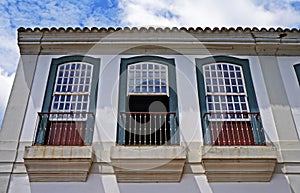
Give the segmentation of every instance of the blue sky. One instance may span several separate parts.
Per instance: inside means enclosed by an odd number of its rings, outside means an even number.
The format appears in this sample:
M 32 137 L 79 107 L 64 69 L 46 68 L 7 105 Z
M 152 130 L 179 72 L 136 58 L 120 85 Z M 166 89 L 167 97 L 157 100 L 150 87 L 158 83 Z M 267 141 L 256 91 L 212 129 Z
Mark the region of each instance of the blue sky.
M 258 27 L 275 28 L 279 27 L 286 28 L 300 28 L 300 0 L 197 0 L 79 0 L 0 0 L 0 108 L 0 125 L 1 125 L 8 98 L 13 81 L 19 57 L 19 51 L 17 45 L 17 29 L 20 27 L 40 28 L 63 27 L 114 27 L 136 26 L 185 27 Z

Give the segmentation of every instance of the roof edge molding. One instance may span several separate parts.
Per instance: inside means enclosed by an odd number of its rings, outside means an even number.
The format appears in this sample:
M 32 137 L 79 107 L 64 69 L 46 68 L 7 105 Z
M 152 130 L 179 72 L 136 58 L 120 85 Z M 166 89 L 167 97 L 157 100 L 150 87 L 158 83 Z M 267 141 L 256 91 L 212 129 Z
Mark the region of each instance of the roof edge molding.
M 187 28 L 183 27 L 179 28 L 175 27 L 171 28 L 137 27 L 128 28 L 130 27 L 88 28 L 87 27 L 81 28 L 77 27 L 57 28 L 54 27 L 50 28 L 18 28 L 18 43 L 21 54 L 41 54 L 48 55 L 77 53 L 84 54 L 118 54 L 125 50 L 132 48 L 138 48 L 137 53 L 144 53 L 161 53 L 161 51 L 153 50 L 154 47 L 167 48 L 175 51 L 179 54 L 190 55 L 207 55 L 207 53 L 213 54 L 221 51 L 225 54 L 248 55 L 274 55 L 293 56 L 299 54 L 300 46 L 300 29 L 264 28 L 244 28 L 240 27 L 234 28 Z

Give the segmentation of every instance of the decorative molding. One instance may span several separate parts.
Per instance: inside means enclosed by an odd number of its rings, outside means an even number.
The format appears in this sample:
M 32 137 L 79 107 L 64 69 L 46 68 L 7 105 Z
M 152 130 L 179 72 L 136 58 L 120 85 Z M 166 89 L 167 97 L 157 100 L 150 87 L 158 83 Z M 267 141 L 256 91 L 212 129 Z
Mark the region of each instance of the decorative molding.
M 203 150 L 202 164 L 205 170 L 205 173 L 209 182 L 266 182 L 270 181 L 274 172 L 277 160 L 277 152 L 275 146 L 204 146 L 202 152 Z
M 93 156 L 92 146 L 26 146 L 24 154 L 24 163 L 29 177 L 29 181 L 34 182 L 39 182 L 43 181 L 52 182 L 60 182 L 64 181 L 69 182 L 82 182 L 87 180 L 88 175 L 90 168 L 92 164 Z
M 36 53 L 45 54 L 69 54 L 73 52 L 82 53 L 92 52 L 90 51 L 99 47 L 97 52 L 104 53 L 118 54 L 120 47 L 123 51 L 133 47 L 148 45 L 146 46 L 154 46 L 166 47 L 175 50 L 181 54 L 200 54 L 204 49 L 203 53 L 221 51 L 225 53 L 237 53 L 245 55 L 298 55 L 300 47 L 299 42 L 300 34 L 298 29 L 265 29 L 258 30 L 257 28 L 239 28 L 235 29 L 231 28 L 211 29 L 207 28 L 203 29 L 199 28 L 193 29 L 179 28 L 155 28 L 131 28 L 116 28 L 100 29 L 94 28 L 90 29 L 86 28 L 82 29 L 78 28 L 41 29 L 37 28 L 33 30 L 21 28 L 18 31 L 18 41 L 21 54 L 32 54 Z
M 112 163 L 118 182 L 180 182 L 183 172 L 184 166 L 186 159 L 186 151 L 184 147 L 178 146 L 140 146 L 136 147 L 132 146 L 113 146 L 111 149 L 111 159 Z

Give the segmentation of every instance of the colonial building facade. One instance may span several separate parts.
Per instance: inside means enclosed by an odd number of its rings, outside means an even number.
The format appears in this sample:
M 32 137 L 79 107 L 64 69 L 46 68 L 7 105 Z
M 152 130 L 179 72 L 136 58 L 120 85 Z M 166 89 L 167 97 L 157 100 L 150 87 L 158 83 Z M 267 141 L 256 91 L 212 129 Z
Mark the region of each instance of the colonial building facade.
M 214 193 L 235 192 L 295 193 L 300 191 L 300 33 L 298 29 L 203 28 L 153 28 L 73 28 L 29 29 L 19 28 L 18 33 L 18 43 L 21 55 L 15 79 L 0 133 L 0 192 L 7 193 L 23 192 L 28 193 L 95 192 L 99 193 L 166 192 Z

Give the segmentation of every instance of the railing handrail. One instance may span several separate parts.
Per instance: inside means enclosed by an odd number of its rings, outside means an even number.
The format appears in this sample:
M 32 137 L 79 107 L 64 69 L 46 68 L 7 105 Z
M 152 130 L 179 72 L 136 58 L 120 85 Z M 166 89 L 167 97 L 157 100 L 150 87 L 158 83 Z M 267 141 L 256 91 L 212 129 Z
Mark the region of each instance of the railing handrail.
M 120 114 L 176 114 L 176 112 L 120 112 Z
M 243 111 L 239 112 L 205 112 L 203 116 L 203 118 L 204 120 L 206 116 L 209 115 L 225 114 L 226 115 L 230 114 L 239 115 L 254 115 L 258 116 L 261 114 L 258 112 L 252 112 Z
M 174 144 L 178 144 L 178 134 L 177 130 L 178 126 L 177 123 L 176 112 L 119 112 L 119 121 L 118 140 L 118 144 L 123 145 L 151 145 Z

